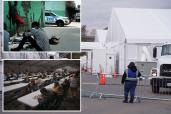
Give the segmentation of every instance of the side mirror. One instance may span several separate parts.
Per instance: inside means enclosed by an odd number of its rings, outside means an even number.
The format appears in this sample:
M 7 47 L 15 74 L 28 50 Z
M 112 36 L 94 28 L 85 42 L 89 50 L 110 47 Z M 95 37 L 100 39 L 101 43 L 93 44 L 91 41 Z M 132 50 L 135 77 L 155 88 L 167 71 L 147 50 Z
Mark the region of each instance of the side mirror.
M 153 58 L 156 58 L 157 56 L 157 47 L 154 47 L 153 50 Z

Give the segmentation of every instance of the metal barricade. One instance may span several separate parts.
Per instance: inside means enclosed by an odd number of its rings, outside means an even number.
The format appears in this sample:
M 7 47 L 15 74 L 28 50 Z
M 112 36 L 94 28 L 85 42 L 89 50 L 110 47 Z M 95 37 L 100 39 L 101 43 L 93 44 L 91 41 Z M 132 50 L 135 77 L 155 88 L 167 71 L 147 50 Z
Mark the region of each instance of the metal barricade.
M 92 91 L 89 97 L 92 98 L 95 96 L 98 96 L 100 100 L 103 97 L 113 97 L 111 96 L 118 97 L 123 97 L 123 85 L 121 83 L 121 77 L 120 75 L 116 75 L 116 77 L 111 74 L 107 74 L 107 73 L 105 74 L 106 76 L 105 84 L 100 84 L 99 81 L 100 77 L 98 73 L 94 76 L 96 76 L 96 80 L 95 84 L 94 91 Z
M 85 92 L 87 91 L 89 93 L 88 97 L 91 98 L 96 97 L 100 99 L 110 97 L 123 98 L 124 94 L 124 85 L 121 84 L 121 82 L 122 76 L 118 75 L 117 75 L 115 79 L 112 75 L 113 74 L 106 74 L 106 81 L 104 85 L 100 85 L 99 82 L 99 76 L 97 72 L 96 74 L 92 75 L 88 74 L 91 76 L 86 76 L 87 79 L 88 77 L 90 82 L 91 80 L 92 82 L 85 84 L 85 82 L 81 82 L 83 83 L 82 89 L 83 88 L 84 93 Z M 162 77 L 162 81 L 159 82 L 161 83 L 158 83 L 160 87 L 159 89 L 160 91 L 156 93 L 152 90 L 152 86 L 151 84 L 154 77 L 148 76 L 141 76 L 138 80 L 136 89 L 134 102 L 138 102 L 139 104 L 142 100 L 146 99 L 151 100 L 170 100 L 171 102 L 171 78 L 166 77 Z M 167 87 L 164 86 L 166 86 L 166 82 L 168 82 L 167 85 Z M 92 81 L 93 79 L 94 81 Z
M 142 92 L 141 93 L 141 98 L 143 99 L 158 100 L 171 100 L 171 77 L 163 77 L 165 76 L 160 77 L 144 76 L 142 76 L 142 79 L 140 87 L 141 87 L 141 91 L 144 91 Z

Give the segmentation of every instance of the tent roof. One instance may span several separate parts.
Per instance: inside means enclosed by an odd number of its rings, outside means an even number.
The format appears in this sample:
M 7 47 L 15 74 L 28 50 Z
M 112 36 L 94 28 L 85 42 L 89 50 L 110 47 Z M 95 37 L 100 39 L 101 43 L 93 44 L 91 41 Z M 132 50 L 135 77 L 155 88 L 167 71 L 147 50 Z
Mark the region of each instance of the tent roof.
M 129 8 L 114 8 L 112 14 L 116 14 L 116 16 L 120 24 L 125 36 L 125 41 L 128 43 L 162 43 L 171 42 L 171 9 L 147 9 Z M 116 25 L 111 25 L 114 26 Z
M 96 30 L 96 34 L 95 41 L 98 42 L 105 42 L 106 38 L 107 30 Z

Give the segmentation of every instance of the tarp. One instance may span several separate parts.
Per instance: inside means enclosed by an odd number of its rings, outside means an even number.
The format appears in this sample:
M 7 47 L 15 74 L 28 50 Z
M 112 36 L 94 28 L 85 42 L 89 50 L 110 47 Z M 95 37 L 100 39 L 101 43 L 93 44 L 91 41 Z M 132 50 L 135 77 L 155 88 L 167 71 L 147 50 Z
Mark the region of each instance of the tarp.
M 150 9 L 130 8 L 114 8 L 112 12 L 110 21 L 108 26 L 108 30 L 106 42 L 108 42 L 133 43 L 171 43 L 171 9 Z

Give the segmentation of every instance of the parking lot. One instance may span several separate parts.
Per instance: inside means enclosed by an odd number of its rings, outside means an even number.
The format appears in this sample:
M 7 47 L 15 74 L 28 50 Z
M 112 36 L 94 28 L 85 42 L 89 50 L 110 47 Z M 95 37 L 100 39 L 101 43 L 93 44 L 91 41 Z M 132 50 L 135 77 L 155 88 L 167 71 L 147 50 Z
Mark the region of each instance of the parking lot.
M 104 114 L 108 113 L 109 114 L 113 113 L 120 114 L 130 114 L 134 113 L 143 114 L 149 113 L 147 114 L 169 114 L 171 110 L 169 106 L 170 106 L 171 100 L 163 100 L 166 99 L 171 99 L 170 89 L 161 89 L 161 91 L 159 94 L 155 94 L 151 92 L 151 88 L 149 84 L 149 82 L 143 82 L 140 84 L 146 84 L 146 86 L 145 87 L 141 85 L 141 87 L 137 87 L 137 91 L 136 94 L 141 96 L 142 98 L 140 103 L 136 102 L 133 104 L 126 104 L 122 103 L 123 97 L 122 98 L 123 92 L 123 85 L 120 84 L 120 78 L 113 79 L 108 77 L 107 82 L 110 85 L 101 86 L 97 88 L 97 82 L 96 76 L 93 76 L 89 73 L 84 73 L 86 72 L 82 73 L 82 104 L 82 111 L 88 113 L 92 113 L 92 114 L 97 112 L 100 114 Z M 100 99 L 97 97 L 90 98 L 89 95 L 90 95 L 92 91 L 103 92 L 101 93 L 107 94 L 103 97 L 105 98 Z M 160 98 L 157 100 L 152 100 L 152 98 Z

